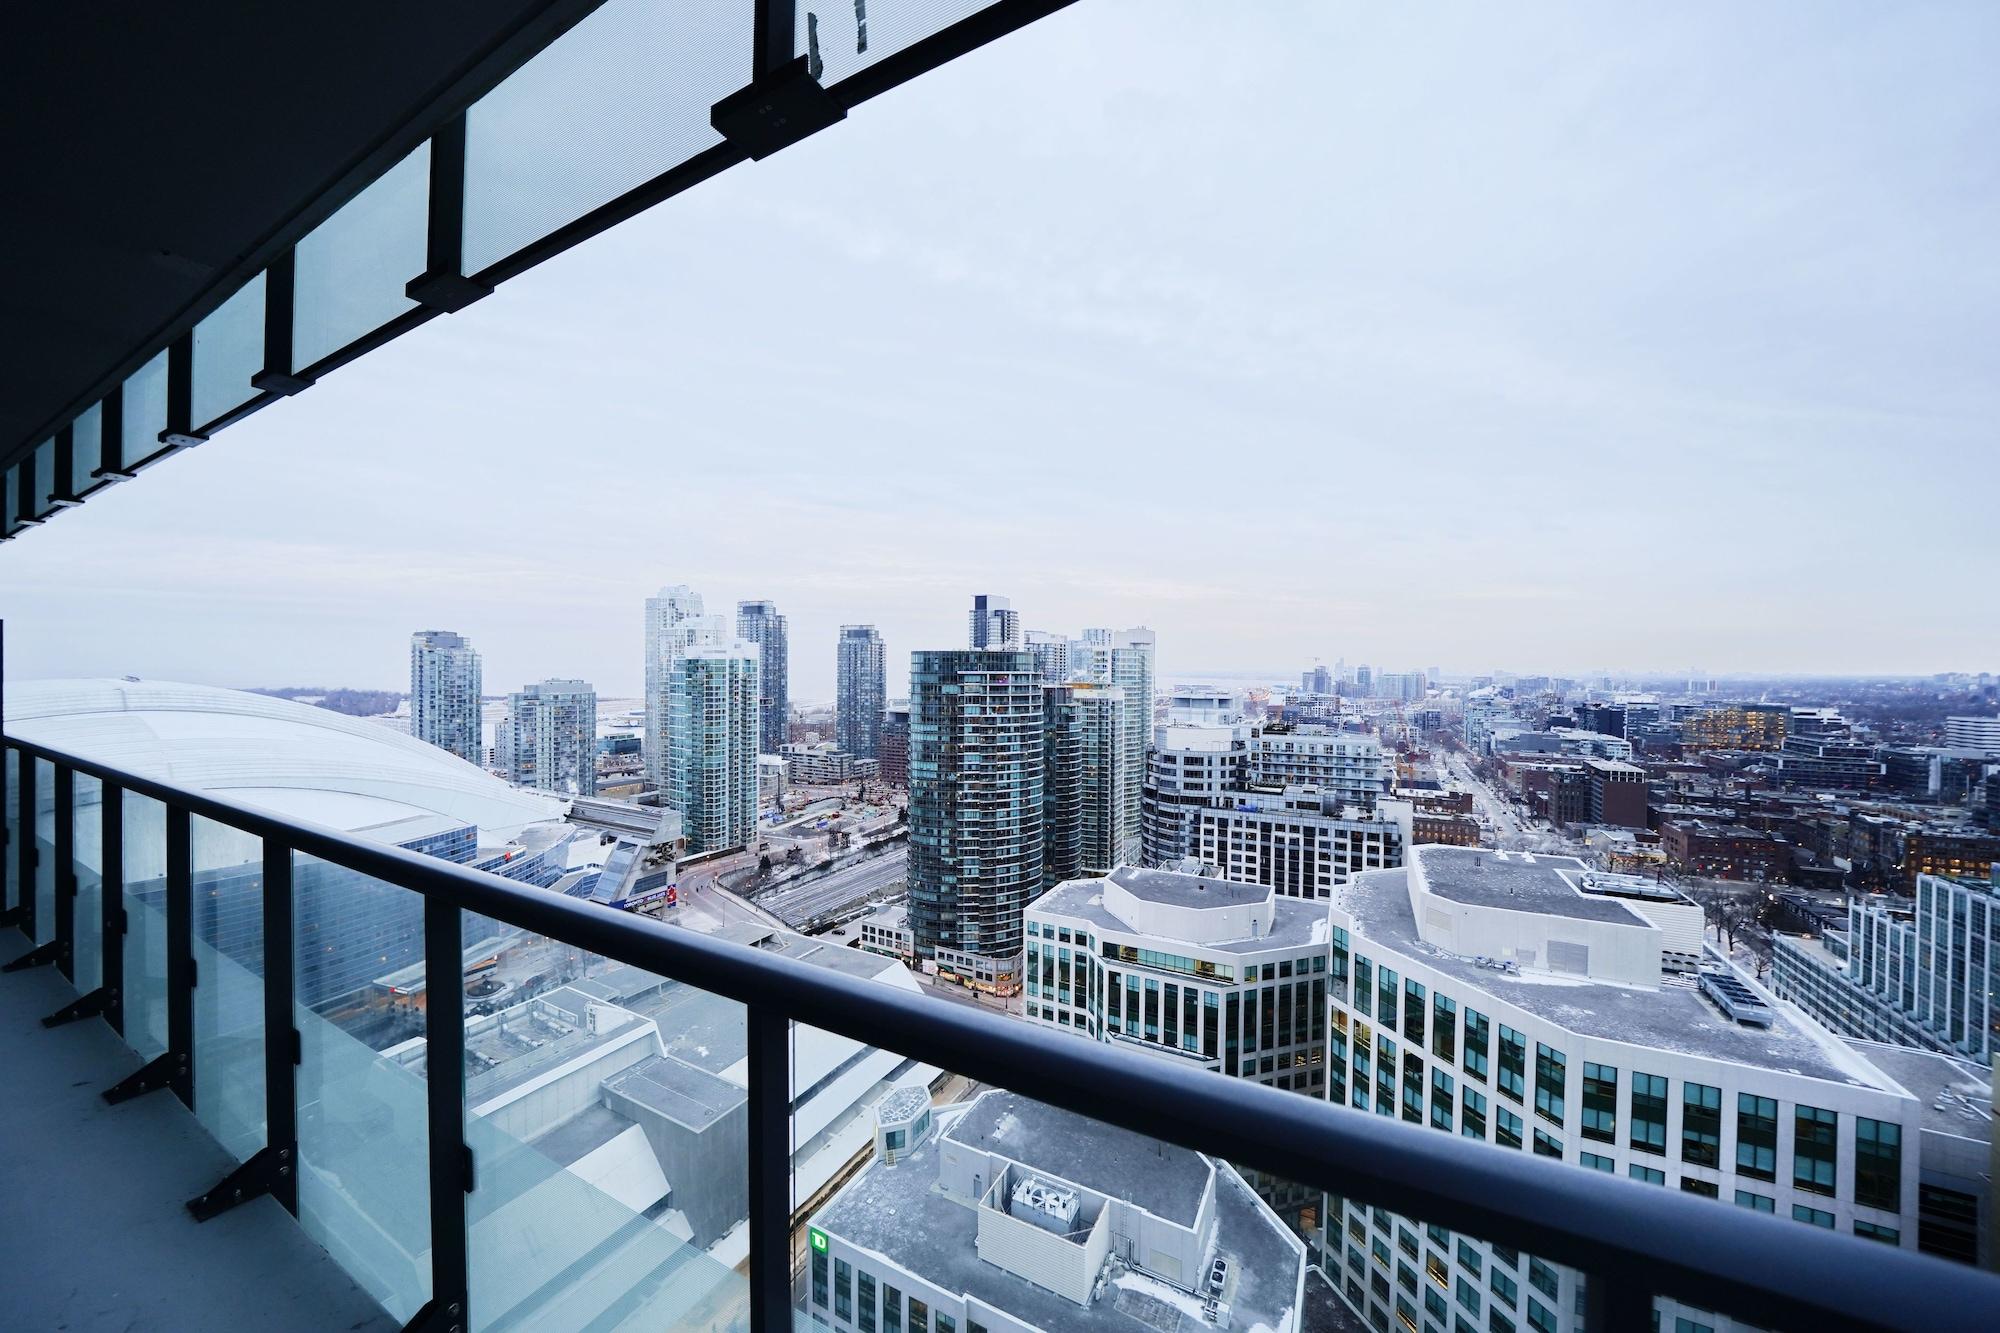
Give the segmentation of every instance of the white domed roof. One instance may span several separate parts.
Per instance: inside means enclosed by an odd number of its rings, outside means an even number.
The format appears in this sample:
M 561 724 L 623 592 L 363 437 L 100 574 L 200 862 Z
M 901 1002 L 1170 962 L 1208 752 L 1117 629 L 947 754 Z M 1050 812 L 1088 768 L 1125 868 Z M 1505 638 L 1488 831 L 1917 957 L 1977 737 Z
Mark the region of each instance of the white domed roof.
M 8 682 L 4 702 L 7 734 L 146 776 L 275 813 L 389 841 L 401 841 L 423 822 L 475 826 L 482 846 L 508 842 L 523 825 L 561 818 L 565 803 L 516 788 L 437 747 L 365 720 L 274 697 L 207 686 L 143 680 L 80 679 Z

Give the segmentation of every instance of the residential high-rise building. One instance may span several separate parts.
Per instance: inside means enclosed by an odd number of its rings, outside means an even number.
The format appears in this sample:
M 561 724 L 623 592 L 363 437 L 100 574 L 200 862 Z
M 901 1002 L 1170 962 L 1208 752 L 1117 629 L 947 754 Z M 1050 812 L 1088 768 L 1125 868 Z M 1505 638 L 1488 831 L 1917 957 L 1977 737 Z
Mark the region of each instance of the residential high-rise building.
M 1958 1053 L 1984 1063 L 2000 1050 L 2000 868 L 1986 881 L 1919 874 L 1914 901 L 1850 903 L 1846 935 L 1829 934 L 1824 942 L 1780 936 L 1774 951 L 1773 989 L 1840 1034 Z
M 484 763 L 481 718 L 482 671 L 480 656 L 463 636 L 450 631 L 434 630 L 412 634 L 410 657 L 410 701 L 411 735 L 474 764 Z
M 1143 772 L 1146 755 L 1152 744 L 1153 736 L 1157 640 L 1153 631 L 1142 626 L 1117 632 L 1111 645 L 1108 682 L 1124 689 L 1129 722 L 1127 730 L 1130 763 L 1135 772 Z
M 741 642 L 690 646 L 675 659 L 669 683 L 671 749 L 668 766 L 668 803 L 681 813 L 689 853 L 743 847 L 754 834 L 758 794 L 758 703 L 760 696 L 760 662 L 755 645 Z
M 1403 868 L 1359 875 L 1334 896 L 1326 1095 L 1331 1100 L 1546 1159 L 1548 1169 L 1592 1169 L 1912 1250 L 1921 1247 L 1920 1186 L 1931 1178 L 1925 1103 L 1904 1089 L 1920 1086 L 1873 1064 L 1872 1048 L 1848 1044 L 1798 1012 L 1775 1004 L 1701 946 L 1701 909 L 1646 879 L 1598 874 L 1574 858 L 1424 845 Z M 1510 1326 L 1568 1333 L 1583 1326 L 1577 1274 L 1503 1247 L 1507 1238 L 1458 1235 L 1332 1196 L 1323 1215 L 1321 1262 L 1356 1312 L 1378 1329 L 1422 1321 L 1420 1299 L 1368 1281 L 1367 1253 L 1408 1253 L 1410 1267 Z M 1659 1327 L 1716 1326 L 1713 1316 L 1661 1302 Z
M 670 689 L 674 664 L 689 646 L 718 642 L 722 636 L 721 617 L 705 615 L 702 596 L 683 584 L 662 587 L 645 605 L 644 656 L 645 724 L 643 743 L 646 779 L 655 791 L 665 794 L 669 783 L 668 768 L 673 748 Z
M 842 749 L 862 758 L 879 758 L 881 750 L 883 715 L 886 702 L 886 664 L 884 643 L 873 625 L 848 625 L 841 628 L 837 648 L 836 743 Z
M 1252 729 L 1245 772 L 1247 784 L 1272 787 L 1312 786 L 1344 805 L 1371 811 L 1387 789 L 1389 767 L 1376 737 L 1315 724 L 1272 724 Z
M 513 783 L 568 795 L 590 797 L 596 794 L 596 696 L 591 684 L 575 679 L 552 679 L 526 686 L 508 697 L 508 716 L 498 729 L 495 746 L 499 769 Z
M 985 594 L 974 596 L 969 618 L 969 646 L 973 648 L 1020 648 L 1023 643 L 1019 613 L 1012 609 L 1009 598 Z
M 1952 716 L 1945 720 L 1945 746 L 1950 749 L 1975 752 L 1993 758 L 2000 758 L 2000 716 L 1989 717 L 1977 716 Z
M 762 753 L 777 754 L 788 741 L 789 708 L 787 621 L 770 600 L 738 602 L 736 631 L 737 639 L 758 645 L 760 660 L 759 715 L 759 745 Z
M 1245 780 L 1249 741 L 1253 729 L 1246 725 L 1218 726 L 1167 725 L 1159 731 L 1159 742 L 1150 755 L 1141 798 L 1142 863 L 1151 867 L 1171 867 L 1196 854 L 1197 811 L 1217 806 L 1241 793 Z
M 1135 863 L 1140 855 L 1140 798 L 1143 773 L 1133 768 L 1133 748 L 1129 743 L 1130 716 L 1126 693 L 1120 686 L 1078 681 L 1071 688 L 1079 734 L 1080 777 L 1078 786 L 1082 873 L 1103 875 L 1119 864 Z
M 1084 717 L 1077 699 L 1078 684 L 1043 684 L 1044 743 L 1044 885 L 1051 886 L 1082 875 L 1084 851 Z
M 1290 897 L 1327 898 L 1332 890 L 1363 870 L 1401 865 L 1413 838 L 1413 811 L 1408 803 L 1384 800 L 1372 812 L 1341 804 L 1335 796 L 1310 787 L 1290 787 L 1275 791 L 1259 789 L 1227 800 L 1223 806 L 1195 811 L 1195 855 L 1230 879 L 1270 885 Z
M 1036 657 L 1040 677 L 1044 682 L 1058 684 L 1068 681 L 1071 677 L 1070 654 L 1070 641 L 1067 636 L 1036 630 L 1027 630 L 1026 635 L 1026 646 Z
M 910 707 L 906 701 L 888 705 L 883 711 L 878 764 L 878 776 L 884 782 L 907 786 L 909 779 L 909 765 Z
M 1041 891 L 1044 866 L 1044 701 L 1032 654 L 1020 649 L 919 651 L 912 654 L 908 882 L 909 919 L 918 956 L 936 960 L 942 973 L 1009 994 L 1018 987 L 1023 909 Z

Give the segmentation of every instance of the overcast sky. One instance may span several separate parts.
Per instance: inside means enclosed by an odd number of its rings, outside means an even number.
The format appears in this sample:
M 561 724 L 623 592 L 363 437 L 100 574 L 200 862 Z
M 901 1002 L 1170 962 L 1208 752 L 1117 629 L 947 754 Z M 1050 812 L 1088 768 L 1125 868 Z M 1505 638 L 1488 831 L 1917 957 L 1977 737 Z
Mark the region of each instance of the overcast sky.
M 769 596 L 790 616 L 793 699 L 831 698 L 837 626 L 874 621 L 888 640 L 895 691 L 911 649 L 960 644 L 972 592 L 1009 594 L 1032 628 L 1153 625 L 1165 676 L 1234 668 L 1296 671 L 1316 657 L 1445 670 L 1647 668 L 1850 673 L 2000 669 L 2000 4 L 1850 3 L 1494 6 L 1083 0 L 1073 8 L 861 108 L 843 126 L 686 193 L 0 551 L 9 674 L 141 674 L 228 684 L 405 687 L 410 630 L 456 628 L 485 652 L 488 691 L 574 674 L 615 695 L 639 688 L 642 599 L 661 583 L 691 583 L 717 611 Z

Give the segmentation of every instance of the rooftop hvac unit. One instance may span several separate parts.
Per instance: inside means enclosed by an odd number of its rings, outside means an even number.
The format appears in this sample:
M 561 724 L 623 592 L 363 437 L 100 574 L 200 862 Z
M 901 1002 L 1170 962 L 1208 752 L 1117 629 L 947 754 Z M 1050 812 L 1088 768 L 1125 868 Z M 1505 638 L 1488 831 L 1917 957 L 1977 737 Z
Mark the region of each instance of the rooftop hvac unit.
M 1010 1214 L 1058 1235 L 1066 1235 L 1073 1231 L 1080 1204 L 1076 1191 L 1030 1177 L 1022 1181 L 1013 1189 Z

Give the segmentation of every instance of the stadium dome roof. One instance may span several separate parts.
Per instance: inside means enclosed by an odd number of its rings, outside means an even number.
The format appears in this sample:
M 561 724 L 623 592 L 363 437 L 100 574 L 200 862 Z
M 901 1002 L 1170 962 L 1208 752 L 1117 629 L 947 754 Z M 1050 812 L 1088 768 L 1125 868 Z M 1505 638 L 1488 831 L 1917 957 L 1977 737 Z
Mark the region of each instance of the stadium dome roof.
M 66 679 L 7 683 L 4 702 L 8 734 L 266 811 L 390 842 L 402 842 L 435 828 L 475 826 L 482 846 L 509 842 L 525 825 L 561 818 L 564 801 L 518 789 L 446 751 L 375 723 L 288 700 L 217 687 L 133 679 Z

